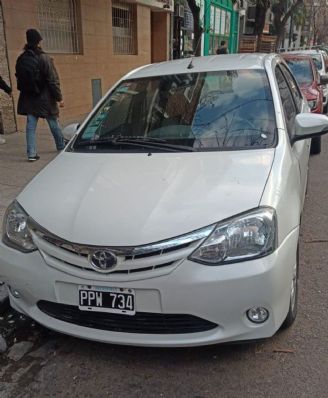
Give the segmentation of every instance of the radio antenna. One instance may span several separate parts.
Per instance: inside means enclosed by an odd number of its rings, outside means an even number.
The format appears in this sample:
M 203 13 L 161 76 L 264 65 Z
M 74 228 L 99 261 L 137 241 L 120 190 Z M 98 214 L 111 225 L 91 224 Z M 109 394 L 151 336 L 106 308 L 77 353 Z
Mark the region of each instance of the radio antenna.
M 200 36 L 199 36 L 197 44 L 191 58 L 191 60 L 187 67 L 187 69 L 191 69 L 194 68 L 193 62 L 194 58 L 195 57 L 201 40 L 202 36 L 201 33 Z

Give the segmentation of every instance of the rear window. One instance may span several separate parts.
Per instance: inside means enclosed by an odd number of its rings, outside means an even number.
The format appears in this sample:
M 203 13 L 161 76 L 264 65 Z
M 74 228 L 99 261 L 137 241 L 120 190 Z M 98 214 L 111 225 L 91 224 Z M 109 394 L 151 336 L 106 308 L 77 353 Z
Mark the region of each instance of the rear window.
M 286 62 L 291 70 L 299 85 L 305 85 L 303 84 L 311 85 L 314 79 L 312 68 L 309 60 L 297 59 L 286 59 Z
M 152 140 L 152 150 L 165 151 L 191 148 L 195 151 L 248 149 L 266 148 L 274 145 L 276 136 L 275 112 L 269 83 L 264 70 L 232 70 L 203 73 L 191 73 L 143 78 L 123 81 L 106 99 L 81 132 L 73 145 L 72 149 L 78 151 L 114 151 L 129 152 L 148 151 L 149 141 Z

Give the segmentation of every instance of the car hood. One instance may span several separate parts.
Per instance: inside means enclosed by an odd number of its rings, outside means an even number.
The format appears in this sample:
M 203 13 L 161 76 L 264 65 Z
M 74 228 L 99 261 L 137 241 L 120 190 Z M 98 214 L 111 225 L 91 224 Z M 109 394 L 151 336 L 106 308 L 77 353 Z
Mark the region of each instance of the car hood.
M 35 177 L 18 197 L 18 201 L 32 218 L 43 227 L 54 234 L 71 242 L 83 244 L 113 246 L 132 246 L 155 242 L 187 233 L 258 206 L 270 171 L 274 156 L 274 149 L 220 152 L 132 154 L 62 153 Z

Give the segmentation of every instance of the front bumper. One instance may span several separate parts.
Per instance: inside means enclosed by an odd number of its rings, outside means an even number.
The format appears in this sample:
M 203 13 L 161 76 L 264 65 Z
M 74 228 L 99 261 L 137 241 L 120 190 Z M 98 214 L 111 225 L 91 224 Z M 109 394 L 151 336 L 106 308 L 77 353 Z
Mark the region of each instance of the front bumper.
M 38 251 L 28 254 L 23 254 L 0 243 L 0 277 L 9 287 L 11 305 L 17 310 L 25 314 L 41 324 L 53 330 L 75 336 L 107 343 L 148 346 L 193 346 L 270 337 L 277 331 L 285 318 L 288 310 L 293 265 L 295 264 L 299 230 L 295 229 L 272 255 L 256 260 L 222 266 L 205 266 L 186 260 L 169 274 L 141 280 L 114 282 L 94 281 L 66 273 L 47 265 Z M 96 329 L 60 320 L 48 315 L 39 309 L 38 304 L 41 300 L 74 306 L 78 306 L 78 285 L 87 285 L 135 288 L 137 313 L 168 314 L 183 314 L 192 315 L 216 324 L 214 328 L 203 332 L 174 334 L 132 333 Z M 267 321 L 262 324 L 251 323 L 246 316 L 246 311 L 253 306 L 262 306 L 268 309 L 270 315 Z M 12 291 L 19 291 L 20 298 L 13 297 Z

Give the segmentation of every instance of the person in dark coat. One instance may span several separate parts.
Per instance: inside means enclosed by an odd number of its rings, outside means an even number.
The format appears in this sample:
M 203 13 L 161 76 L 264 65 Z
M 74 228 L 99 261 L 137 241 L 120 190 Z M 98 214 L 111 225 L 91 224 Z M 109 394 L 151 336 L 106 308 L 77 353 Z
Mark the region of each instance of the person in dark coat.
M 60 87 L 59 77 L 53 62 L 49 55 L 44 52 L 41 47 L 42 36 L 36 29 L 30 29 L 26 31 L 27 43 L 24 48 L 24 52 L 33 52 L 39 59 L 39 69 L 43 84 L 38 95 L 32 95 L 22 91 L 21 90 L 18 102 L 18 114 L 27 116 L 26 132 L 27 150 L 28 161 L 34 161 L 40 158 L 37 153 L 36 136 L 36 130 L 38 119 L 42 118 L 46 119 L 55 141 L 58 152 L 64 148 L 64 139 L 58 122 L 59 112 L 59 106 L 64 107 L 63 99 Z M 17 70 L 18 58 L 16 65 L 16 76 Z
M 216 54 L 227 54 L 229 53 L 228 50 L 226 41 L 222 40 L 220 44 L 220 47 L 217 49 Z

